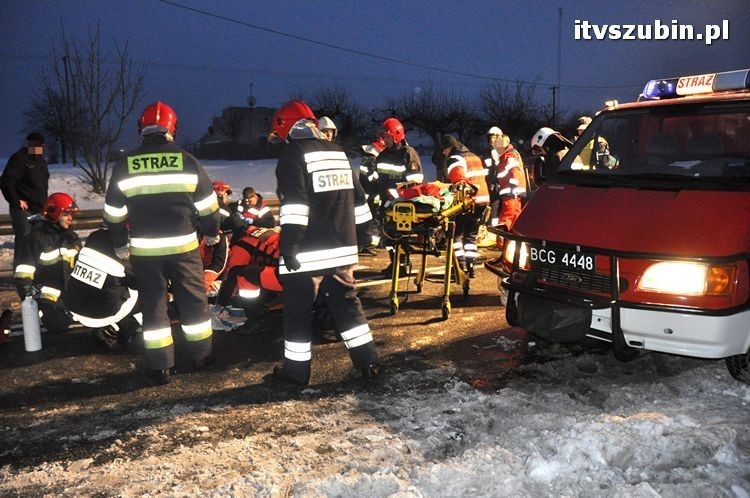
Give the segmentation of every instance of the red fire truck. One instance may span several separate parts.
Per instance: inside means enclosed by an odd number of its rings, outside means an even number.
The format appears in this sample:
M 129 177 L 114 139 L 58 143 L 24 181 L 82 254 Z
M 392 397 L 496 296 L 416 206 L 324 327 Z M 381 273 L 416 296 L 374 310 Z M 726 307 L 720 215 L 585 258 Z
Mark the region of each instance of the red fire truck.
M 496 230 L 506 241 L 498 273 L 508 297 L 506 312 L 508 322 L 552 341 L 575 341 L 587 336 L 612 342 L 616 358 L 626 361 L 647 350 L 704 358 L 725 359 L 731 375 L 740 380 L 750 382 L 750 69 L 649 81 L 637 102 L 624 104 L 610 103 L 595 118 L 532 197 L 510 231 Z

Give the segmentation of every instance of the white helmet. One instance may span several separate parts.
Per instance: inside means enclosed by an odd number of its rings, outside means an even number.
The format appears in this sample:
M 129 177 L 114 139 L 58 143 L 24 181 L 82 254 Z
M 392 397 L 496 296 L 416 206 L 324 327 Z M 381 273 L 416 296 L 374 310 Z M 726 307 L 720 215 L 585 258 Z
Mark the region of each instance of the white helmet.
M 578 118 L 578 121 L 579 125 L 587 125 L 591 123 L 592 122 L 592 118 L 588 116 L 584 115 Z
M 337 130 L 337 128 L 333 120 L 326 116 L 324 116 L 319 118 L 318 123 L 318 129 L 322 131 L 325 130 L 334 130 L 334 135 Z
M 542 127 L 534 134 L 531 140 L 531 146 L 533 150 L 536 146 L 540 148 L 544 146 L 544 144 L 549 136 L 556 134 L 558 134 L 558 132 L 551 128 L 547 127 Z
M 497 135 L 502 136 L 503 134 L 502 130 L 498 127 L 496 126 L 492 126 L 487 132 L 486 134 L 489 135 Z

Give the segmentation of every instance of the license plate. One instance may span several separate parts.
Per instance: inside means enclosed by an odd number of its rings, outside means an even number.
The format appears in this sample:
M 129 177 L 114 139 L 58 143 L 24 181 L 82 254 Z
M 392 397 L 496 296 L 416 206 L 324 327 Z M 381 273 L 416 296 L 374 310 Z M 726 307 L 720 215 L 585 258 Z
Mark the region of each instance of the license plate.
M 594 273 L 595 269 L 595 256 L 594 254 L 556 248 L 532 246 L 530 249 L 530 261 L 532 265 L 536 264 L 551 267 L 573 271 Z

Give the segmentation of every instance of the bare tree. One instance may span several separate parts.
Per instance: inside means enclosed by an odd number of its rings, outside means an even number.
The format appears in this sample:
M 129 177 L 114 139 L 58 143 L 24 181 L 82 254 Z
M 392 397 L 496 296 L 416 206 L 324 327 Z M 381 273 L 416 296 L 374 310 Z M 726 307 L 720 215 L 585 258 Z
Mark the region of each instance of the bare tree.
M 67 157 L 68 147 L 66 146 L 67 132 L 67 105 L 64 96 L 55 92 L 51 87 L 44 87 L 41 94 L 37 95 L 32 102 L 31 108 L 24 112 L 26 122 L 29 128 L 34 129 L 40 129 L 46 137 L 52 139 L 53 144 L 51 148 L 56 158 L 59 145 L 62 156 L 62 162 L 67 162 Z
M 429 83 L 417 93 L 405 97 L 399 100 L 389 100 L 383 114 L 394 115 L 408 127 L 415 127 L 431 138 L 437 149 L 442 135 L 448 133 L 455 133 L 461 141 L 465 141 L 476 127 L 478 117 L 475 108 L 467 98 L 448 91 L 436 89 L 433 84 Z
M 360 105 L 352 101 L 346 89 L 341 87 L 323 88 L 313 97 L 311 104 L 318 116 L 327 116 L 336 122 L 338 133 L 338 140 L 345 148 L 358 149 L 361 144 L 362 138 L 372 131 L 368 114 Z
M 500 126 L 506 134 L 512 136 L 527 137 L 534 133 L 541 123 L 551 123 L 551 110 L 549 106 L 540 104 L 535 96 L 537 85 L 517 82 L 514 87 L 508 84 L 495 81 L 489 88 L 481 92 L 480 97 L 482 104 L 482 110 L 488 120 L 488 124 Z
M 74 165 L 82 170 L 95 192 L 102 193 L 106 190 L 110 169 L 110 163 L 116 156 L 120 136 L 130 115 L 134 110 L 142 91 L 145 74 L 145 67 L 136 68 L 129 54 L 127 40 L 123 47 L 115 46 L 116 57 L 111 64 L 103 54 L 99 28 L 90 32 L 86 42 L 68 39 L 63 26 L 61 30 L 61 46 L 53 48 L 53 59 L 49 68 L 44 71 L 41 77 L 41 87 L 33 99 L 31 113 L 41 120 L 43 128 L 62 141 L 69 151 L 76 151 L 73 160 Z M 78 160 L 76 153 L 80 153 L 82 160 Z

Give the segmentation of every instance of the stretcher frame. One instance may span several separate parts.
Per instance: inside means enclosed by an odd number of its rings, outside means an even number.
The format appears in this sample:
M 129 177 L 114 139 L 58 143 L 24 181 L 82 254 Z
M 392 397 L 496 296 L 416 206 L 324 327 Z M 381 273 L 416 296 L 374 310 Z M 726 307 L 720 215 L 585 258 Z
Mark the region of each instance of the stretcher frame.
M 415 203 L 410 201 L 398 201 L 385 210 L 381 226 L 382 235 L 387 239 L 393 241 L 394 245 L 389 301 L 390 315 L 398 313 L 400 302 L 398 294 L 402 254 L 406 259 L 406 267 L 411 269 L 410 255 L 415 254 L 421 256 L 421 264 L 415 279 L 416 292 L 421 293 L 426 276 L 426 261 L 428 255 L 442 256 L 436 245 L 436 236 L 442 229 L 446 239 L 443 291 L 441 310 L 443 320 L 447 320 L 451 313 L 450 293 L 452 280 L 455 271 L 456 282 L 462 289 L 464 297 L 468 297 L 470 288 L 469 279 L 466 273 L 461 267 L 453 245 L 456 228 L 455 218 L 459 215 L 473 211 L 475 207 L 474 196 L 477 188 L 472 185 L 464 182 L 450 187 L 454 192 L 453 204 L 437 213 L 417 213 Z

